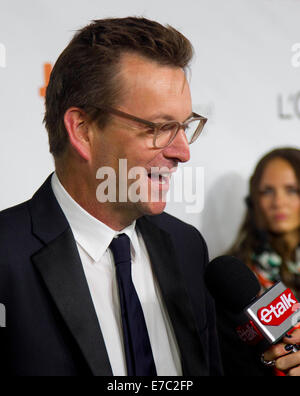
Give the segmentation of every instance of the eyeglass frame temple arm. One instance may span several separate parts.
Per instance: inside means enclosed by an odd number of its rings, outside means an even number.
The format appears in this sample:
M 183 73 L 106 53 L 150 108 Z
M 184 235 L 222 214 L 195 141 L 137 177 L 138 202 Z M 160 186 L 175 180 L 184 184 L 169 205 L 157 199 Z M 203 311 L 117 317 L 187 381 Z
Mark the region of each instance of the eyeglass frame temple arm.
M 110 113 L 120 116 L 120 117 L 130 119 L 139 123 L 150 126 L 154 129 L 157 129 L 166 123 L 154 123 L 150 121 L 145 120 L 129 114 L 109 107 L 100 107 L 92 106 L 97 109 L 102 110 L 104 110 Z M 195 120 L 203 121 L 203 128 L 204 126 L 208 120 L 207 118 L 193 112 L 191 116 L 195 118 Z M 180 123 L 180 122 L 174 120 L 173 122 L 175 122 L 181 126 L 181 127 L 185 126 L 189 119 L 187 119 L 184 123 Z M 169 121 L 167 122 L 171 122 L 173 121 Z

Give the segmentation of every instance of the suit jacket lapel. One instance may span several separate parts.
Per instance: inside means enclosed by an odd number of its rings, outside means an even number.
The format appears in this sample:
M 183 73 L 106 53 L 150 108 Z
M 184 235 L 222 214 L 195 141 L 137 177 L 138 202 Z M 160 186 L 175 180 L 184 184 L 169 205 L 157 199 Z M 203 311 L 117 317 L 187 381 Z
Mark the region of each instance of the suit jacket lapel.
M 39 272 L 51 296 L 69 329 L 76 341 L 92 372 L 96 376 L 110 376 L 112 372 L 100 327 L 91 297 L 74 237 L 65 217 L 54 196 L 49 178 L 33 198 L 30 203 L 33 226 L 33 233 L 46 245 L 32 257 L 32 261 Z
M 153 269 L 156 276 L 174 329 L 181 354 L 182 365 L 183 369 L 183 375 L 205 376 L 209 373 L 202 344 L 199 335 L 191 303 L 183 280 L 183 276 L 174 253 L 175 250 L 169 234 L 155 225 L 145 218 L 138 219 L 137 225 L 142 234 L 146 246 L 148 251 Z

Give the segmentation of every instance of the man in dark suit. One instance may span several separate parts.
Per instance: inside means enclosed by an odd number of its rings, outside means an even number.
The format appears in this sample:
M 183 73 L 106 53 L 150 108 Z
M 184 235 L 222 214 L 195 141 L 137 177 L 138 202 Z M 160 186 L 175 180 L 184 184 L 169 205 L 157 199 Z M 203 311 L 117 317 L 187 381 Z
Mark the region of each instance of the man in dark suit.
M 0 213 L 0 302 L 6 306 L 6 335 L 2 334 L 2 364 L 7 374 L 28 376 L 45 375 L 59 376 L 88 375 L 221 375 L 221 370 L 215 324 L 214 304 L 205 287 L 203 277 L 208 258 L 205 242 L 196 229 L 163 212 L 171 176 L 179 163 L 189 161 L 189 146 L 199 135 L 205 123 L 204 118 L 192 112 L 190 91 L 185 72 L 192 55 L 192 47 L 188 40 L 176 30 L 142 18 L 98 20 L 79 31 L 59 58 L 53 70 L 47 90 L 45 123 L 49 136 L 50 149 L 55 161 L 55 171 L 29 201 Z M 119 262 L 128 264 L 130 276 L 122 274 Z M 124 163 L 131 174 L 124 176 Z

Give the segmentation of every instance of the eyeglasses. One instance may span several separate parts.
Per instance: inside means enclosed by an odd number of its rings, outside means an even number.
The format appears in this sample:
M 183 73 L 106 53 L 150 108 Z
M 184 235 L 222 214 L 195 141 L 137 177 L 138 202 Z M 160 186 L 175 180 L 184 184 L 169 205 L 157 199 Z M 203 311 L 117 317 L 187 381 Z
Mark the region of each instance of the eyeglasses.
M 131 120 L 144 125 L 151 128 L 153 136 L 153 147 L 160 149 L 165 148 L 171 144 L 176 137 L 180 129 L 184 130 L 187 138 L 188 144 L 194 143 L 200 135 L 208 119 L 204 117 L 195 113 L 193 113 L 186 121 L 182 123 L 175 121 L 170 121 L 162 123 L 156 123 L 145 120 L 134 116 L 113 108 L 107 107 L 100 107 L 92 106 L 101 111 L 104 111 L 123 118 Z

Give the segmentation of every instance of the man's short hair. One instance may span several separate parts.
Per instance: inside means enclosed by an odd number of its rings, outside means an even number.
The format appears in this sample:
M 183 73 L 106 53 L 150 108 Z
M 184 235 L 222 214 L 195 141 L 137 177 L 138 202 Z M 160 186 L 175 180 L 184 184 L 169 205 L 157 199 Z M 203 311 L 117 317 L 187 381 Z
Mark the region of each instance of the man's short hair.
M 69 107 L 81 107 L 87 114 L 91 121 L 96 121 L 99 127 L 105 127 L 109 117 L 107 113 L 97 110 L 92 106 L 116 106 L 121 94 L 121 86 L 119 76 L 121 55 L 128 53 L 135 53 L 159 64 L 174 67 L 179 67 L 185 70 L 189 66 L 193 53 L 193 48 L 188 39 L 175 29 L 144 18 L 129 17 L 97 20 L 77 32 L 69 44 L 59 57 L 52 71 L 46 94 L 46 110 L 44 120 L 49 137 L 50 151 L 56 159 L 65 152 L 68 144 L 68 136 L 64 124 L 64 115 Z

